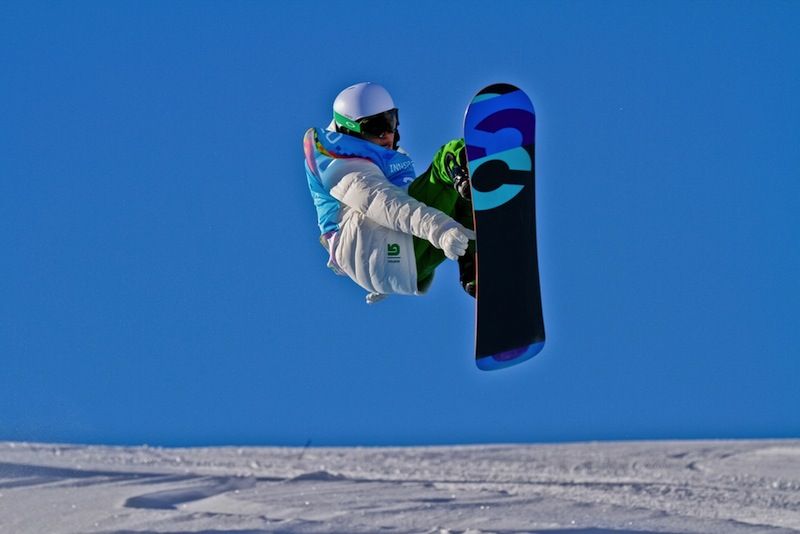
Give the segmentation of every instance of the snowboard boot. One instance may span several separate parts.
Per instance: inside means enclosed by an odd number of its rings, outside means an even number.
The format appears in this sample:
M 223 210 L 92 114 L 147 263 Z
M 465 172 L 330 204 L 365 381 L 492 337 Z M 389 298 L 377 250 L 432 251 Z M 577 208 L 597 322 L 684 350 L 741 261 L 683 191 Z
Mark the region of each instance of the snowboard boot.
M 459 280 L 462 287 L 468 295 L 474 298 L 476 297 L 476 282 L 475 257 L 473 252 L 468 251 L 466 254 L 458 258 L 459 274 Z

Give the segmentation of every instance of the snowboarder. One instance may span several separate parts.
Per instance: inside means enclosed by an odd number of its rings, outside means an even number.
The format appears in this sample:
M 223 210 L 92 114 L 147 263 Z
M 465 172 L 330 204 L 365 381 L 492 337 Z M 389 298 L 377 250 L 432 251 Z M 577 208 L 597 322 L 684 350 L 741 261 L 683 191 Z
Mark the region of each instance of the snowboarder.
M 336 98 L 333 105 L 333 119 L 326 129 L 310 128 L 304 136 L 305 167 L 309 187 L 316 209 L 321 236 L 320 241 L 329 254 L 328 267 L 338 274 L 347 276 L 368 291 L 367 302 L 374 303 L 390 294 L 422 295 L 430 287 L 435 269 L 446 257 L 458 261 L 461 285 L 471 296 L 475 297 L 474 240 L 472 213 L 464 140 L 459 138 L 446 144 L 437 151 L 429 168 L 416 179 L 412 159 L 398 146 L 400 141 L 398 110 L 387 90 L 376 83 L 364 82 L 345 88 Z

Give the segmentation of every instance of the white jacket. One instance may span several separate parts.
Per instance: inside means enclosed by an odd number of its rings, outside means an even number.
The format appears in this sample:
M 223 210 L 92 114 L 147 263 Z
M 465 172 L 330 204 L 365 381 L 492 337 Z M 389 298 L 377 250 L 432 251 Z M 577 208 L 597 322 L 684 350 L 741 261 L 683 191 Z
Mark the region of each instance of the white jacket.
M 328 241 L 330 256 L 329 267 L 344 273 L 370 293 L 419 295 L 412 235 L 426 240 L 441 249 L 440 239 L 447 230 L 461 225 L 444 213 L 409 196 L 406 191 L 390 183 L 384 176 L 379 167 L 366 158 L 335 159 L 328 169 L 334 184 L 329 193 L 341 203 L 339 229 Z

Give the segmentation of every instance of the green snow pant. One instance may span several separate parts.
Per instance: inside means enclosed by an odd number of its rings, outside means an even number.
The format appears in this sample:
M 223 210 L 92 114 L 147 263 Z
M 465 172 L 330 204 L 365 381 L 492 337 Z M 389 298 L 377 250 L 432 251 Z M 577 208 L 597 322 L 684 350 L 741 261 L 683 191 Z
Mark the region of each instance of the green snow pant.
M 472 211 L 470 202 L 462 198 L 454 188 L 453 183 L 445 168 L 445 158 L 448 153 L 454 154 L 459 162 L 465 162 L 465 145 L 463 139 L 456 139 L 442 146 L 434 156 L 431 164 L 427 170 L 410 184 L 408 191 L 411 196 L 427 205 L 445 213 L 467 228 L 473 229 Z M 414 236 L 413 242 L 417 271 L 418 288 L 419 292 L 425 292 L 431 285 L 436 267 L 444 261 L 445 256 L 443 251 L 435 247 L 428 241 Z M 468 253 L 474 253 L 474 242 L 470 242 Z

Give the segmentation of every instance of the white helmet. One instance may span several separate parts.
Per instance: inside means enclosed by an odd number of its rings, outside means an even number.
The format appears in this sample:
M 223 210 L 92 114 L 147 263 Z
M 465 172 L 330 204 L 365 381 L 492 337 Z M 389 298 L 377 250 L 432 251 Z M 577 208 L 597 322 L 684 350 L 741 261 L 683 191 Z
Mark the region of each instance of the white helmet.
M 370 82 L 363 82 L 351 86 L 340 92 L 333 103 L 334 119 L 335 123 L 346 128 L 353 130 L 355 122 L 360 119 L 391 110 L 396 108 L 392 98 L 388 91 L 381 85 Z

